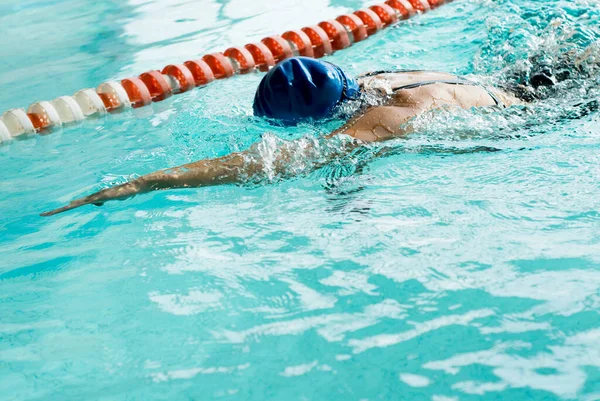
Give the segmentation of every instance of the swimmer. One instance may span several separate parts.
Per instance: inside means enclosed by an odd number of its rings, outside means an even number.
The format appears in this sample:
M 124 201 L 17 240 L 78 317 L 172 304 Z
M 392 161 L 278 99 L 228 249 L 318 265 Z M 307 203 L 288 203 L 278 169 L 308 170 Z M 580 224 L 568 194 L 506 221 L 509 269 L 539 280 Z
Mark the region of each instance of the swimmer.
M 342 104 L 349 102 L 364 103 L 345 125 L 328 135 L 327 139 L 340 138 L 345 139 L 337 151 L 328 155 L 330 161 L 365 144 L 405 137 L 411 133 L 409 121 L 422 114 L 435 109 L 456 107 L 466 109 L 477 107 L 492 107 L 500 109 L 523 102 L 513 95 L 496 88 L 489 88 L 449 73 L 411 70 L 371 72 L 354 78 L 346 74 L 340 67 L 324 61 L 301 57 L 295 57 L 283 61 L 268 72 L 261 81 L 255 95 L 253 108 L 255 116 L 263 117 L 280 124 L 292 125 L 307 121 L 317 122 L 332 117 Z M 257 156 L 254 148 L 213 159 L 202 160 L 176 167 L 147 174 L 124 184 L 105 189 L 88 196 L 72 201 L 69 205 L 41 214 L 50 216 L 89 204 L 100 206 L 107 201 L 128 199 L 136 195 L 158 190 L 200 187 L 248 182 L 264 174 L 267 163 L 277 174 L 292 175 L 286 169 L 291 158 L 298 156 L 297 151 L 285 146 L 277 150 L 275 159 L 266 160 Z M 300 156 L 313 157 L 318 150 L 314 144 L 301 145 Z M 545 76 L 538 79 L 540 85 L 553 79 L 544 71 Z M 365 102 L 367 98 L 380 100 L 376 105 Z M 314 163 L 313 170 L 323 166 L 327 161 Z

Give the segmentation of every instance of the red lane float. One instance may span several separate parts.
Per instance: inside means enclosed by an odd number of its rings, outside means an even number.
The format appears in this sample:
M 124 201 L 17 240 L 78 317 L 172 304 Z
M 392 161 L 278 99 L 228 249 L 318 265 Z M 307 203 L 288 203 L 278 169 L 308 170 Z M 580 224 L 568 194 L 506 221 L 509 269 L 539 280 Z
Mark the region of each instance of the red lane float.
M 189 69 L 193 77 L 196 86 L 202 86 L 212 82 L 216 79 L 213 72 L 209 65 L 203 60 L 192 60 L 184 62 L 184 66 Z
M 97 87 L 96 91 L 104 103 L 107 111 L 111 111 L 123 108 L 129 108 L 131 104 L 129 97 L 122 85 L 114 81 L 107 81 Z
M 409 18 L 414 15 L 416 11 L 412 5 L 408 0 L 387 0 L 385 3 L 397 11 L 401 15 L 401 19 L 405 19 Z
M 47 116 L 43 114 L 27 113 L 27 115 L 33 125 L 34 129 L 38 132 L 50 126 L 52 124 L 51 123 Z
M 313 46 L 314 56 L 316 58 L 320 58 L 329 55 L 333 54 L 333 49 L 329 38 L 326 32 L 320 27 L 315 25 L 313 26 L 302 28 L 302 30 L 309 38 Z
M 93 89 L 83 89 L 70 96 L 63 96 L 49 102 L 36 102 L 27 109 L 13 109 L 6 112 L 0 117 L 0 144 L 9 142 L 15 137 L 32 134 L 71 123 L 77 123 L 89 116 L 105 114 L 131 107 L 136 108 L 164 100 L 174 94 L 186 92 L 196 87 L 206 85 L 217 79 L 223 79 L 239 74 L 244 74 L 257 70 L 265 72 L 281 61 L 295 55 L 317 58 L 324 57 L 358 42 L 399 21 L 440 6 L 453 0 L 385 0 L 385 2 L 300 29 L 287 31 L 281 35 L 268 36 L 257 43 L 247 44 L 243 47 L 230 47 L 222 53 L 217 52 L 179 64 L 169 64 L 161 70 L 148 71 L 137 77 L 126 78 L 119 82 L 108 81 Z
M 172 87 L 165 78 L 159 71 L 150 71 L 140 75 L 139 78 L 145 85 L 149 91 L 151 96 L 151 99 L 156 102 L 164 100 L 172 95 Z
M 276 35 L 268 37 L 261 40 L 262 43 L 265 44 L 270 51 L 276 63 L 278 63 L 283 60 L 289 58 L 293 56 L 293 52 L 291 47 L 289 43 L 283 37 Z
M 282 37 L 289 42 L 294 43 L 297 49 L 300 56 L 315 58 L 312 43 L 308 35 L 304 32 L 300 30 L 294 30 L 292 31 L 288 31 L 283 34 L 282 33 Z
M 189 68 L 184 65 L 179 64 L 177 65 L 169 65 L 165 67 L 162 71 L 162 75 L 168 75 L 172 77 L 177 81 L 179 86 L 178 93 L 182 93 L 192 89 L 196 86 L 194 77 L 192 73 Z
M 245 48 L 236 47 L 232 47 L 227 49 L 223 54 L 228 57 L 236 61 L 239 67 L 238 73 L 245 74 L 254 70 L 255 66 L 255 62 L 253 57 L 251 53 Z
M 132 78 L 127 78 L 121 81 L 121 84 L 125 90 L 130 100 L 132 108 L 137 108 L 145 106 L 152 102 L 152 97 L 148 89 L 142 80 L 136 77 L 130 77 Z
M 348 14 L 337 17 L 336 21 L 340 22 L 343 25 L 352 33 L 353 42 L 358 42 L 363 40 L 367 38 L 368 36 L 366 27 L 362 20 L 356 15 L 352 14 Z
M 425 12 L 430 10 L 431 8 L 428 2 L 428 0 L 408 0 L 416 11 Z
M 435 8 L 440 6 L 444 4 L 444 0 L 428 0 L 429 4 L 432 7 L 430 8 Z
M 370 7 L 369 9 L 376 13 L 379 18 L 384 25 L 386 27 L 397 22 L 398 22 L 398 15 L 395 9 L 384 3 L 384 4 L 375 5 Z
M 365 9 L 363 10 L 359 10 L 354 13 L 357 17 L 359 17 L 363 23 L 366 27 L 367 33 L 370 36 L 376 33 L 382 29 L 384 25 L 382 21 L 378 15 L 373 10 L 369 9 Z
M 275 60 L 273 55 L 270 49 L 262 42 L 257 42 L 259 43 L 248 44 L 244 46 L 251 54 L 255 61 L 256 68 L 263 72 L 265 72 L 275 65 Z
M 220 79 L 228 78 L 234 75 L 234 68 L 229 58 L 220 53 L 213 53 L 208 55 L 203 56 L 202 60 L 203 60 L 208 64 L 212 71 L 215 78 Z
M 327 21 L 319 22 L 318 26 L 322 28 L 325 32 L 331 41 L 332 46 L 333 50 L 341 50 L 346 48 L 351 45 L 350 39 L 346 30 L 342 24 L 335 20 L 331 20 Z
M 35 103 L 30 106 L 27 111 L 27 114 L 31 121 L 34 127 L 38 132 L 47 128 L 51 126 L 61 126 L 62 124 L 58 113 L 55 107 L 51 103 L 46 101 Z
M 116 109 L 120 107 L 121 103 L 116 95 L 112 93 L 98 93 L 98 95 L 101 99 L 107 111 L 111 111 Z

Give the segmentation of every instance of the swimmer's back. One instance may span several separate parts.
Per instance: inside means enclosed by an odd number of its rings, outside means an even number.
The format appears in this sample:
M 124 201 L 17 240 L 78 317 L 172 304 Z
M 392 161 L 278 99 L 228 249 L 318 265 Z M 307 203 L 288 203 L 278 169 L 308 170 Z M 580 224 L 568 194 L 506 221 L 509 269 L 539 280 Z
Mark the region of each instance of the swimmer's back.
M 463 108 L 494 106 L 506 107 L 522 103 L 516 97 L 495 88 L 489 88 L 455 75 L 449 73 L 430 71 L 401 70 L 399 71 L 378 71 L 361 75 L 358 80 L 361 87 L 367 90 L 373 90 L 391 97 L 391 102 L 387 105 L 401 107 L 416 107 L 424 111 L 444 106 L 455 106 Z
M 439 108 L 456 107 L 466 109 L 477 107 L 497 107 L 504 108 L 521 102 L 513 96 L 494 88 L 488 88 L 455 75 L 441 72 L 425 71 L 400 71 L 398 72 L 378 72 L 367 74 L 359 77 L 358 81 L 364 91 L 372 91 L 379 95 L 387 96 L 389 100 L 383 105 L 369 108 L 363 114 L 356 116 L 343 127 L 334 133 L 343 133 L 366 142 L 375 142 L 408 135 L 411 129 L 406 125 L 411 119 L 425 112 Z

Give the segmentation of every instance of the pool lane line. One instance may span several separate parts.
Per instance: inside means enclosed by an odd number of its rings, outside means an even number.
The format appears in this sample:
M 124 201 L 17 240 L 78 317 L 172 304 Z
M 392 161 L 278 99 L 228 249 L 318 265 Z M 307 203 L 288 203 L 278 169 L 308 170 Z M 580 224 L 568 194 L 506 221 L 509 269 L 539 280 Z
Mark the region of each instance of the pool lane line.
M 51 101 L 34 102 L 28 109 L 12 109 L 5 112 L 0 119 L 0 145 L 8 143 L 15 138 L 24 138 L 39 133 L 47 134 L 54 128 L 78 122 L 92 116 L 98 116 L 128 108 L 139 108 L 211 83 L 216 80 L 257 71 L 265 72 L 284 59 L 295 56 L 320 58 L 349 47 L 400 21 L 408 19 L 417 14 L 426 12 L 453 0 L 389 0 L 372 6 L 300 29 L 287 31 L 280 35 L 269 36 L 256 43 L 247 44 L 242 47 L 233 47 L 179 64 L 171 64 L 160 70 L 148 71 L 136 77 L 125 78 L 119 82 L 111 81 L 104 82 L 95 89 L 83 89 L 70 96 L 62 96 Z

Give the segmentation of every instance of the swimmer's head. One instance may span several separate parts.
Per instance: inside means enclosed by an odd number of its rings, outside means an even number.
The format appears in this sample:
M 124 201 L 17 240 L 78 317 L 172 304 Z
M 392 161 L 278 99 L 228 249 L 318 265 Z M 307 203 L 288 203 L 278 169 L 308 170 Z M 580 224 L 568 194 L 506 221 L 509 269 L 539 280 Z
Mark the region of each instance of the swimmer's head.
M 253 109 L 256 116 L 276 119 L 285 124 L 295 124 L 306 120 L 326 118 L 332 116 L 337 105 L 344 101 L 357 99 L 359 95 L 359 87 L 357 82 L 346 74 L 341 68 L 330 63 L 303 57 L 294 57 L 283 61 L 269 71 L 263 78 L 256 92 Z

